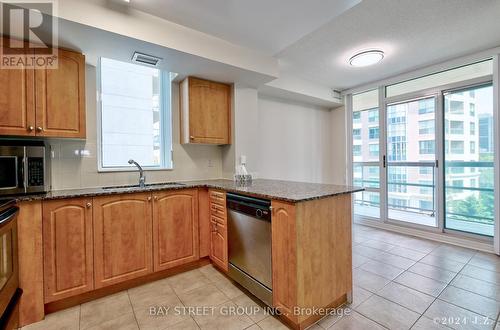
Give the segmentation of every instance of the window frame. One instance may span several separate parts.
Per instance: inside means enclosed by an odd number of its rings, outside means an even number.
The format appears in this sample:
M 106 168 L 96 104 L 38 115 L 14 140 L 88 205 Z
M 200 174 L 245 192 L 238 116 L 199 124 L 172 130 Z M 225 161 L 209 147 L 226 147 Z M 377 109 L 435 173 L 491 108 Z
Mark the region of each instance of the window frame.
M 161 162 L 159 166 L 141 166 L 146 171 L 170 171 L 174 170 L 173 153 L 173 141 L 172 108 L 172 84 L 170 72 L 158 69 L 160 74 L 159 80 L 160 96 L 160 148 Z M 136 172 L 137 168 L 135 165 L 114 167 L 103 167 L 102 128 L 102 90 L 101 61 L 102 57 L 99 57 L 96 69 L 96 89 L 97 95 L 96 118 L 97 124 L 96 128 L 97 134 L 97 169 L 98 173 L 113 172 Z M 165 89 L 166 85 L 170 87 Z

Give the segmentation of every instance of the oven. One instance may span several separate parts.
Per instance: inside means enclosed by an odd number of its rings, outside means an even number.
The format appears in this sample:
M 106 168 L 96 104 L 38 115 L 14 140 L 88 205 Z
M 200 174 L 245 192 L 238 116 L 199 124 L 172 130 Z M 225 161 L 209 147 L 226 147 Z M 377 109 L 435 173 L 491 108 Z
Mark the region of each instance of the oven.
M 0 142 L 0 195 L 8 195 L 25 194 L 45 192 L 48 190 L 48 175 L 46 149 L 43 141 L 5 140 Z
M 18 315 L 18 302 L 22 291 L 19 289 L 18 268 L 17 224 L 17 216 L 19 209 L 15 204 L 15 199 L 0 199 L 0 329 L 9 329 L 17 327 Z

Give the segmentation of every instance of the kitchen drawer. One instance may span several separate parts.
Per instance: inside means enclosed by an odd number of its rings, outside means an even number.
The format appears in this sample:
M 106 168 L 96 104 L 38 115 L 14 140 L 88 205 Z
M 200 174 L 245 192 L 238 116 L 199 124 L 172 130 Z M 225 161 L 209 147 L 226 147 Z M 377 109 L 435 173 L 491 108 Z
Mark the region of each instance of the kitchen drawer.
M 210 190 L 209 194 L 210 200 L 213 203 L 219 204 L 224 206 L 225 208 L 226 202 L 225 193 L 223 192 L 216 191 Z
M 210 205 L 210 213 L 215 216 L 225 218 L 226 214 L 226 208 L 224 204 L 224 206 L 216 203 L 211 202 Z
M 225 226 L 226 224 L 226 219 L 224 218 L 218 217 L 214 215 L 212 215 L 210 216 L 211 222 L 215 222 Z

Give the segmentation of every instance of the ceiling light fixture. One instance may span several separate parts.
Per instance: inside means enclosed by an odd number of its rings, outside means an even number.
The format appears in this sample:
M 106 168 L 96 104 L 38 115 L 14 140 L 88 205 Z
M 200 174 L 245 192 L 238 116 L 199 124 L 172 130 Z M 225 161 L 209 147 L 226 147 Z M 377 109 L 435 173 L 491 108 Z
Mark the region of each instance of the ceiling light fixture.
M 368 50 L 356 54 L 349 59 L 349 63 L 351 66 L 358 67 L 363 67 L 373 65 L 380 62 L 384 57 L 384 52 L 380 50 Z

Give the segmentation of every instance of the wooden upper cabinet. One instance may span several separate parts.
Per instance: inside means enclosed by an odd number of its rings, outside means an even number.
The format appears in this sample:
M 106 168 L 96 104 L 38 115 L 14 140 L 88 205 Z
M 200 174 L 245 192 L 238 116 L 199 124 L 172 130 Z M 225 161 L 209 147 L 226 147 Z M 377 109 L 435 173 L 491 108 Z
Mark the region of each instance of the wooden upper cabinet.
M 35 136 L 35 106 L 34 83 L 34 69 L 30 68 L 20 68 L 18 69 L 0 69 L 0 135 Z M 9 41 L 4 39 L 2 45 L 2 54 L 8 54 L 12 51 L 7 47 Z
M 154 271 L 158 271 L 170 268 L 194 261 L 199 260 L 198 207 L 198 193 L 195 188 L 194 190 L 185 190 L 153 193 L 154 204 L 153 205 L 153 245 Z
M 96 197 L 93 202 L 94 228 L 94 263 L 95 287 L 100 288 L 152 273 L 152 200 L 150 192 L 124 195 Z
M 187 77 L 181 84 L 180 93 L 181 115 L 181 143 L 210 144 L 222 145 L 231 143 L 231 85 L 210 81 L 192 77 Z
M 86 134 L 85 111 L 85 58 L 82 54 L 74 52 L 58 49 L 58 61 L 57 68 L 35 69 L 35 76 L 36 102 L 36 132 L 37 136 L 54 137 L 85 138 Z
M 272 201 L 273 212 L 272 219 L 272 260 L 273 298 L 273 305 L 286 315 L 292 320 L 296 320 L 297 316 L 293 314 L 293 309 L 297 304 L 297 254 L 295 205 L 282 202 Z
M 80 198 L 75 199 L 44 201 L 42 205 L 43 241 L 44 285 L 44 298 L 45 303 L 77 295 L 94 289 L 93 275 L 92 215 L 92 208 L 91 199 Z

